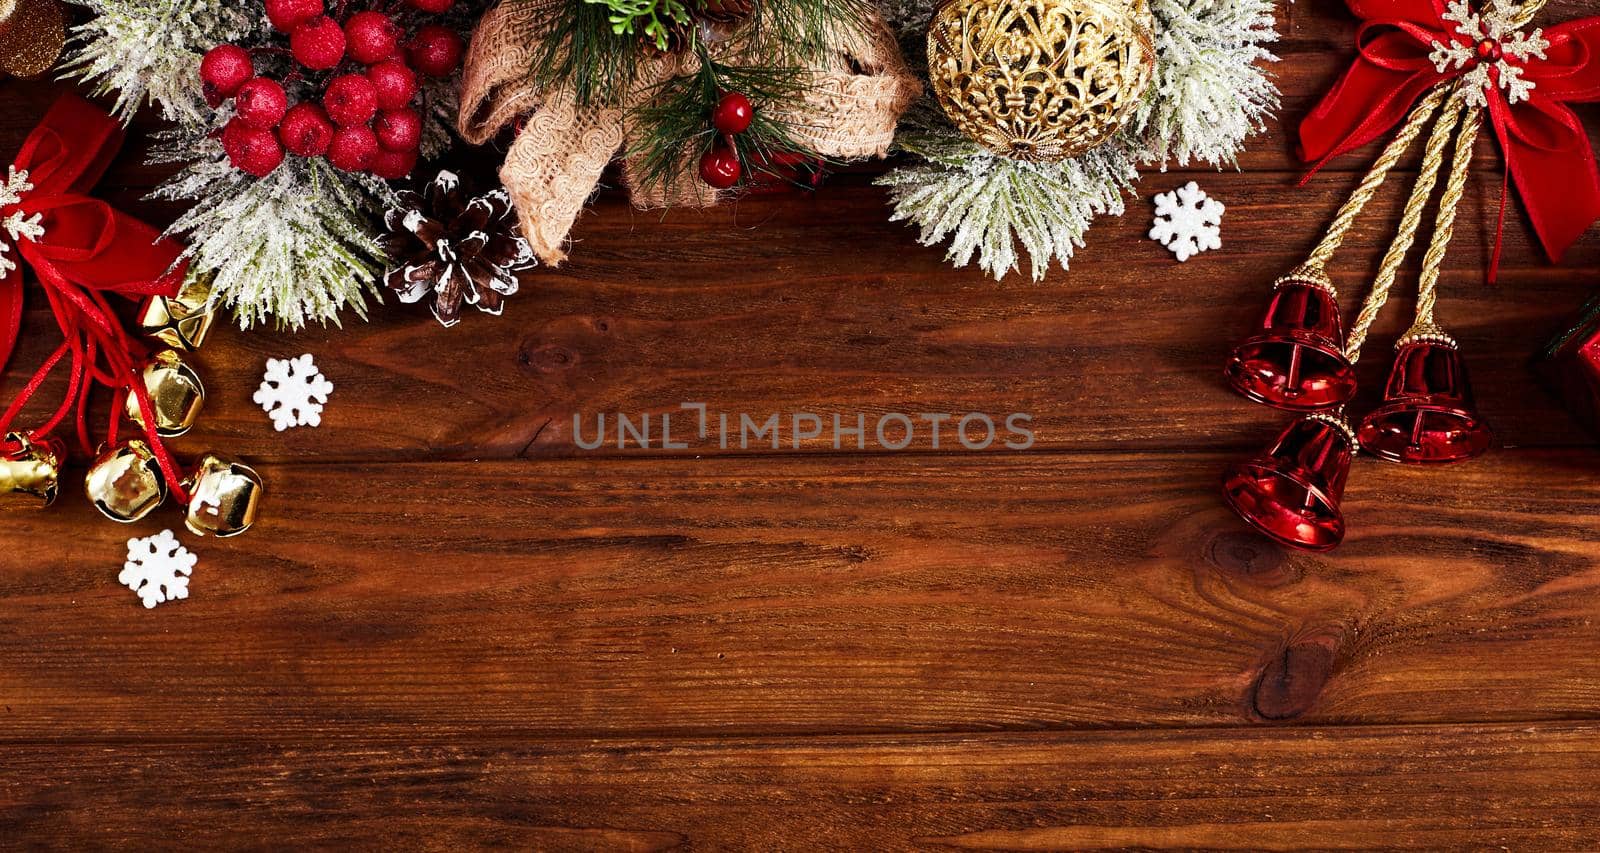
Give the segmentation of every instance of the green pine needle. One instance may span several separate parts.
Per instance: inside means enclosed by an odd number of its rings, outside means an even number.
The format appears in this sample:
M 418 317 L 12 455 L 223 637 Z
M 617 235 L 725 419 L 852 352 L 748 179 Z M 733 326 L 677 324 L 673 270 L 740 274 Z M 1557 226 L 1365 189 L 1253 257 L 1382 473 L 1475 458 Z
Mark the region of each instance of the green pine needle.
M 548 13 L 550 25 L 547 33 L 537 39 L 533 60 L 534 77 L 545 89 L 569 88 L 579 105 L 619 103 L 633 84 L 635 69 L 641 57 L 642 46 L 636 36 L 619 34 L 613 31 L 611 8 L 586 0 L 562 0 L 558 7 Z
M 652 51 L 668 49 L 670 25 L 689 26 L 690 50 L 701 49 L 702 33 L 694 25 L 695 13 L 706 0 L 561 0 L 548 12 L 549 28 L 536 39 L 533 61 L 534 79 L 549 90 L 570 89 L 579 105 L 621 103 L 635 81 L 635 69 Z M 751 14 L 738 30 L 741 60 L 771 72 L 783 72 L 796 81 L 804 80 L 804 68 L 828 60 L 836 46 L 867 30 L 875 10 L 871 0 L 755 0 Z

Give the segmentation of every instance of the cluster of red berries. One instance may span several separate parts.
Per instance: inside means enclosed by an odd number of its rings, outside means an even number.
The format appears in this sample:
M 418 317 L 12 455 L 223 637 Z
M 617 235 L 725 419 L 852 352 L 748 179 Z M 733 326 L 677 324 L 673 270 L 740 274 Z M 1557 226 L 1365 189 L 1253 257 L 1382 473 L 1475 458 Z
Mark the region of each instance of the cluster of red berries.
M 720 97 L 711 117 L 711 124 L 720 135 L 710 150 L 703 154 L 699 164 L 699 175 L 705 183 L 717 189 L 728 189 L 738 183 L 742 175 L 742 166 L 733 143 L 733 137 L 746 132 L 754 119 L 754 107 L 746 96 L 737 92 L 725 92 Z
M 280 80 L 258 75 L 251 51 L 229 43 L 210 50 L 201 61 L 200 74 L 206 101 L 215 107 L 232 98 L 237 115 L 224 128 L 220 140 L 234 168 L 264 178 L 282 163 L 286 152 L 303 157 L 325 157 L 336 168 L 391 179 L 405 178 L 416 165 L 422 134 L 422 117 L 412 105 L 420 90 L 417 73 L 445 78 L 458 68 L 465 48 L 461 37 L 449 28 L 432 24 L 418 27 L 409 39 L 393 16 L 375 10 L 351 13 L 342 25 L 327 14 L 324 0 L 265 0 L 266 13 L 273 28 L 288 36 L 289 52 L 299 67 Z M 316 75 L 321 90 L 290 107 L 285 82 L 311 82 Z M 441 14 L 449 10 L 455 0 L 405 0 L 407 6 L 424 13 Z

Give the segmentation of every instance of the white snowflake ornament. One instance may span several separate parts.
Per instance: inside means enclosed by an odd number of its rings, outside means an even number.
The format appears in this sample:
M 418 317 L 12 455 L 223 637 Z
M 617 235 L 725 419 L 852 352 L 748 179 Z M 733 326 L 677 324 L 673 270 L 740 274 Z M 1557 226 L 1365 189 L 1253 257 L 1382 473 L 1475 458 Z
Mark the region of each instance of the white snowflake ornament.
M 1448 5 L 1442 19 L 1456 26 L 1448 41 L 1432 41 L 1430 57 L 1437 71 L 1468 69 L 1462 80 L 1466 104 L 1482 108 L 1488 106 L 1488 92 L 1497 87 L 1505 90 L 1508 104 L 1515 104 L 1528 99 L 1536 83 L 1523 78 L 1523 66 L 1533 58 L 1546 59 L 1545 51 L 1552 45 L 1539 27 L 1528 33 L 1511 30 L 1509 16 L 1496 8 L 1487 10 L 1481 14 L 1473 12 L 1468 0 L 1455 0 Z
M 44 229 L 41 223 L 42 214 L 37 213 L 25 218 L 21 211 L 14 211 L 0 220 L 0 256 L 0 278 L 17 269 L 17 263 L 6 256 L 11 248 L 3 238 L 8 235 L 12 243 L 18 244 L 25 239 L 34 243 L 44 235 Z M 0 182 L 0 210 L 19 204 L 25 194 L 35 189 L 29 180 L 29 172 L 10 166 L 6 180 Z
M 1155 221 L 1148 237 L 1165 245 L 1181 263 L 1201 252 L 1221 247 L 1220 224 L 1226 206 L 1210 197 L 1192 181 L 1173 192 L 1162 193 L 1155 196 Z
M 190 552 L 179 543 L 171 530 L 164 530 L 154 536 L 130 539 L 127 543 L 127 559 L 117 580 L 138 594 L 147 610 L 166 601 L 188 598 L 189 577 L 197 562 L 197 556 Z
M 268 359 L 263 380 L 252 399 L 269 414 L 277 431 L 282 431 L 295 426 L 319 426 L 322 409 L 334 387 L 318 370 L 311 354 L 305 354 L 293 359 Z

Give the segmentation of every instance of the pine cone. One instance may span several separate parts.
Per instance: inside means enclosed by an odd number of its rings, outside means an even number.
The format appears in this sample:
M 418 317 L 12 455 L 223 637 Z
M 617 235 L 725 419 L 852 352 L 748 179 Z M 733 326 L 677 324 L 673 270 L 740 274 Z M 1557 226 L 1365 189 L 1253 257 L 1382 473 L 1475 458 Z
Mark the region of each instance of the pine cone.
M 695 9 L 695 16 L 714 23 L 728 25 L 742 23 L 754 12 L 755 0 L 700 0 Z
M 389 270 L 384 282 L 404 303 L 415 303 L 431 292 L 435 294 L 433 313 L 446 328 L 458 322 L 463 301 L 491 314 L 501 314 L 504 297 L 517 292 L 519 273 L 536 265 L 529 243 L 523 238 L 507 192 L 501 189 L 471 198 L 458 175 L 443 170 L 421 193 L 407 189 L 398 194 L 400 205 L 386 213 L 385 249 L 397 265 Z

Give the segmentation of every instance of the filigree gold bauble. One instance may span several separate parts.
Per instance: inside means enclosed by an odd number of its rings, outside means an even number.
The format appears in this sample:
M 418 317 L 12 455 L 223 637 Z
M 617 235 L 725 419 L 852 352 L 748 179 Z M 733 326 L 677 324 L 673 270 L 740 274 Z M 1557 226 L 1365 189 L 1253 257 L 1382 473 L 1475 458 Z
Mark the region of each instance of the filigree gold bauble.
M 5 436 L 5 443 L 17 445 L 16 451 L 0 455 L 0 499 L 25 498 L 40 507 L 49 506 L 57 496 L 60 471 L 65 455 L 65 448 L 58 439 L 38 439 L 19 433 L 12 433 Z M 5 500 L 0 502 L 9 503 L 14 501 Z
M 194 350 L 199 348 L 210 330 L 215 314 L 211 301 L 211 279 L 191 274 L 173 297 L 152 296 L 145 302 L 138 316 L 138 324 L 141 333 L 159 340 L 168 346 L 184 350 Z
M 92 504 L 107 517 L 117 522 L 130 523 L 142 519 L 166 500 L 167 485 L 159 464 L 149 445 L 141 440 L 130 440 L 117 447 L 102 452 L 91 465 L 85 477 L 85 491 Z
M 196 423 L 205 399 L 205 389 L 197 373 L 176 350 L 166 349 L 155 354 L 141 371 L 141 379 L 148 395 L 155 420 L 155 431 L 162 437 L 176 437 L 184 434 Z M 126 412 L 133 421 L 143 427 L 145 423 L 138 396 L 129 393 L 126 399 Z
M 1125 124 L 1145 94 L 1154 71 L 1153 18 L 1144 0 L 949 0 L 937 10 L 928 33 L 929 71 L 933 89 L 945 113 L 961 132 L 998 154 L 1018 160 L 1051 162 L 1073 157 L 1106 142 Z
M 258 504 L 264 488 L 261 478 L 251 467 L 214 453 L 206 453 L 185 485 L 191 496 L 186 517 L 186 527 L 196 535 L 234 536 L 244 532 L 255 522 Z

